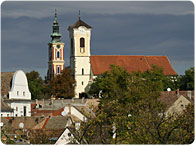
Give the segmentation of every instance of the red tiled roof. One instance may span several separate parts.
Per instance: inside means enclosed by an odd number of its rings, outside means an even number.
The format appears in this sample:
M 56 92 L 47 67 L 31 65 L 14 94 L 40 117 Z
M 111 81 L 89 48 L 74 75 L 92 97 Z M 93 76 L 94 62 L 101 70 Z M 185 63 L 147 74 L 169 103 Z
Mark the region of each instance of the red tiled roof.
M 47 123 L 50 118 L 50 117 L 46 119 L 44 124 L 42 128 L 43 129 L 44 129 Z
M 52 116 L 56 116 L 61 115 L 61 114 L 64 109 L 65 108 L 62 108 L 52 113 Z
M 151 69 L 153 64 L 158 66 L 163 67 L 165 76 L 166 75 L 177 75 L 177 74 L 170 63 L 168 57 L 166 56 L 129 56 L 111 55 L 113 56 L 107 55 L 98 55 L 94 56 L 91 56 L 90 59 L 92 68 L 94 75 L 98 75 L 103 73 L 106 71 L 110 70 L 110 65 L 113 64 L 120 66 L 121 66 L 127 70 L 128 72 L 139 71 L 143 72 L 149 69 Z

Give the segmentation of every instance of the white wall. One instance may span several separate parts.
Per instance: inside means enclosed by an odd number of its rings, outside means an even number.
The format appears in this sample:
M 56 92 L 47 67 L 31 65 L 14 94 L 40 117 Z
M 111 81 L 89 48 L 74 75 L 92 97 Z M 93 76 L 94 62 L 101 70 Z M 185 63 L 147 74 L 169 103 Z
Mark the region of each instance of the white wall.
M 73 142 L 74 138 L 73 134 L 72 134 L 68 128 L 66 128 L 66 129 L 56 142 L 55 145 L 63 145 L 67 144 L 71 142 Z M 79 144 L 77 140 L 74 141 Z
M 24 116 L 24 106 L 26 106 L 26 116 L 29 117 L 31 116 L 31 103 L 22 103 L 12 102 L 10 105 L 11 108 L 14 109 L 14 117 L 19 117 Z
M 0 116 L 1 114 L 1 117 L 13 117 L 14 115 L 14 113 L 12 112 L 1 112 Z
M 11 91 L 9 93 L 9 99 L 22 99 L 31 100 L 31 94 L 29 90 L 28 85 L 27 79 L 25 73 L 21 70 L 17 70 L 19 71 L 16 71 L 13 77 L 12 82 Z
M 82 113 L 72 106 L 71 107 L 71 111 L 70 111 L 69 106 L 66 106 L 64 109 L 65 112 L 68 113 L 70 112 L 71 115 L 73 115 L 80 119 L 82 121 L 86 121 L 87 119 Z

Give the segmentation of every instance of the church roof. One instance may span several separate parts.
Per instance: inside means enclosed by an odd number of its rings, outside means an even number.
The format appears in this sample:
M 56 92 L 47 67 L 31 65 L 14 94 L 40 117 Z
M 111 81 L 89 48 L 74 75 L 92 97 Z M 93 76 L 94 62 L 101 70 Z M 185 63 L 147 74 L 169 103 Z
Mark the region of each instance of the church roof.
M 85 26 L 87 28 L 93 28 L 80 19 L 77 21 L 77 22 L 70 26 L 69 26 L 68 30 L 75 28 L 77 28 L 81 26 Z
M 139 71 L 143 72 L 149 69 L 151 69 L 153 64 L 163 68 L 163 71 L 165 75 L 177 75 L 177 74 L 170 63 L 170 62 L 167 56 L 129 56 L 111 55 L 97 55 L 95 56 L 91 56 L 90 59 L 93 73 L 95 74 L 93 75 L 98 75 L 103 73 L 106 71 L 110 70 L 110 65 L 113 64 L 120 66 L 121 66 L 127 70 L 128 72 Z

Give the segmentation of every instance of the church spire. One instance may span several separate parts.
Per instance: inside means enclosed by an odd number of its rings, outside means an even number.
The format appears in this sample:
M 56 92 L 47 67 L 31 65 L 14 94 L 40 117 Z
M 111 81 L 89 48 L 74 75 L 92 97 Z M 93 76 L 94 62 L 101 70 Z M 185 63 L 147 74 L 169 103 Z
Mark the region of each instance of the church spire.
M 79 12 L 78 17 L 80 21 L 80 9 Z
M 55 8 L 55 16 L 53 24 L 53 33 L 51 34 L 52 40 L 52 42 L 60 42 L 61 40 L 60 41 L 61 35 L 59 32 L 59 27 L 57 19 L 57 13 Z

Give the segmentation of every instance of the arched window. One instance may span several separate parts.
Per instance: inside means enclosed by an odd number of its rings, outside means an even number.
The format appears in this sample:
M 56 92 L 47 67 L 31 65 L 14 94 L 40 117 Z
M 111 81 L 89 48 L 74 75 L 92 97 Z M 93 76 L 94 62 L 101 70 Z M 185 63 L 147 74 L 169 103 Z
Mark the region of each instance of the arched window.
M 60 53 L 61 52 L 57 51 L 57 58 L 60 58 Z
M 85 46 L 85 39 L 84 38 L 80 38 L 80 47 L 84 48 Z
M 84 69 L 82 67 L 82 75 L 84 75 Z
M 57 74 L 60 74 L 60 67 L 58 65 L 57 70 Z

